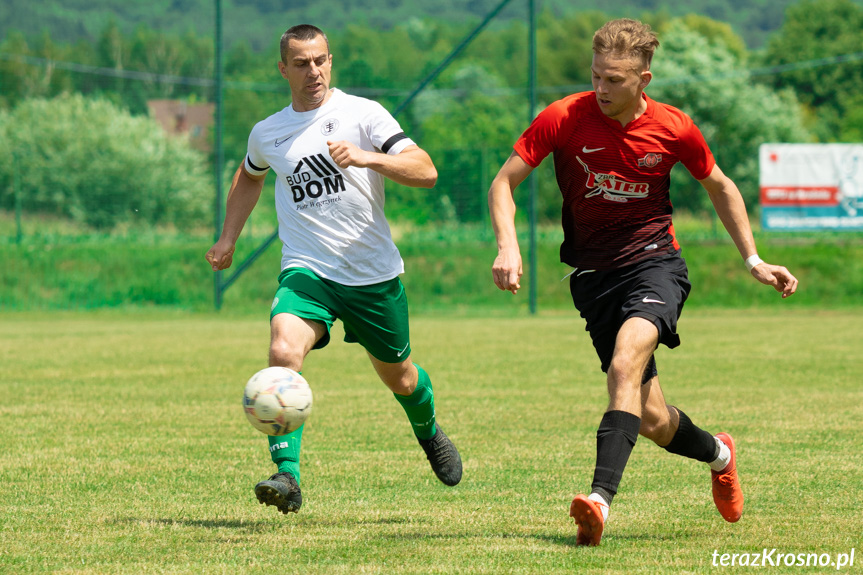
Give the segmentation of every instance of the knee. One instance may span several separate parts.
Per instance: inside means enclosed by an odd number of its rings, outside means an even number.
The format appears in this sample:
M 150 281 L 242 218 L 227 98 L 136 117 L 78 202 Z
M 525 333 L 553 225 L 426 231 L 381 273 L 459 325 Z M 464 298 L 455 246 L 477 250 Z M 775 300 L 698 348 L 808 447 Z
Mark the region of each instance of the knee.
M 270 343 L 269 354 L 269 364 L 272 366 L 281 366 L 286 367 L 295 371 L 301 371 L 305 354 L 303 349 L 301 349 L 287 341 L 282 339 L 275 339 Z
M 416 388 L 417 384 L 417 375 L 415 370 L 409 369 L 406 369 L 386 374 L 381 374 L 384 383 L 393 393 L 404 396 L 408 396 L 412 394 Z
M 642 376 L 642 372 L 635 363 L 625 356 L 615 356 L 608 370 L 608 382 L 610 395 L 623 394 L 628 395 L 638 393 L 640 389 Z

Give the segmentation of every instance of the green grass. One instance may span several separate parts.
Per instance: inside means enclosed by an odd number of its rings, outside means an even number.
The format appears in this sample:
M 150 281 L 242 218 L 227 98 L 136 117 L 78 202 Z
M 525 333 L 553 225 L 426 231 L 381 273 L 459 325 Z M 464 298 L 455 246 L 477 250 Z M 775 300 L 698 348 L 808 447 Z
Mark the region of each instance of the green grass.
M 213 274 L 203 258 L 213 239 L 199 232 L 186 234 L 150 232 L 115 236 L 29 236 L 20 244 L 0 242 L 3 257 L 3 272 L 0 276 L 0 310 L 58 310 L 156 306 L 198 311 L 213 310 Z M 839 308 L 860 306 L 863 289 L 863 234 L 812 234 L 775 236 L 759 234 L 759 249 L 764 260 L 787 266 L 801 281 L 799 293 L 786 303 L 750 277 L 729 238 L 713 235 L 708 223 L 683 219 L 678 233 L 694 286 L 688 307 Z M 407 269 L 403 277 L 413 311 L 519 315 L 528 311 L 530 276 L 526 232 L 521 236 L 525 270 L 520 296 L 514 298 L 494 288 L 490 270 L 497 252 L 490 228 L 461 226 L 449 228 L 396 228 L 395 235 Z M 281 247 L 273 244 L 256 263 L 229 288 L 224 297 L 225 310 L 259 313 L 268 308 L 276 289 Z M 540 229 L 537 253 L 537 300 L 539 309 L 569 310 L 572 306 L 567 281 L 560 281 L 571 269 L 559 262 L 560 230 L 556 228 Z M 224 274 L 225 280 L 271 231 L 256 228 L 256 235 L 241 237 L 234 267 Z
M 683 346 L 657 353 L 667 400 L 685 410 L 696 423 L 714 432 L 729 430 L 738 442 L 738 462 L 747 501 L 741 522 L 725 524 L 712 505 L 707 467 L 669 454 L 642 439 L 635 447 L 600 548 L 574 548 L 575 529 L 566 513 L 573 494 L 589 489 L 595 450 L 595 430 L 606 404 L 604 380 L 576 312 L 493 318 L 416 315 L 412 322 L 414 358 L 433 376 L 439 420 L 463 453 L 465 476 L 459 487 L 446 488 L 435 479 L 397 403 L 376 379 L 361 349 L 336 337 L 328 348 L 311 354 L 303 371 L 315 391 L 315 406 L 303 439 L 303 510 L 287 517 L 256 503 L 251 486 L 273 471 L 265 438 L 246 423 L 239 403 L 245 379 L 265 364 L 268 333 L 266 318 L 174 312 L 4 313 L 0 323 L 0 573 L 382 573 L 712 573 L 712 553 L 754 553 L 775 548 L 784 553 L 848 553 L 857 548 L 856 573 L 861 564 L 863 470 L 860 466 L 863 356 L 860 352 L 861 309 L 836 312 L 789 308 L 785 311 L 686 310 L 680 324 Z M 775 567 L 767 572 L 822 573 L 833 569 Z

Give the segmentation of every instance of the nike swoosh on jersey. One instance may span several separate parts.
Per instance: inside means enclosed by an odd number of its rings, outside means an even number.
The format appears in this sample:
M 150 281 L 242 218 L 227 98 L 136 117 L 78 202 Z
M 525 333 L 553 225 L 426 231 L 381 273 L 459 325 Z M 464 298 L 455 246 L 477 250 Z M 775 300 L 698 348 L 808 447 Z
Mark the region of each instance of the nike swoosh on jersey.
M 660 300 L 652 299 L 646 297 L 641 301 L 644 303 L 654 303 L 663 304 L 663 306 L 666 302 Z
M 398 356 L 396 357 L 401 357 L 402 355 L 407 349 L 409 345 L 409 341 L 402 350 L 396 354 Z
M 583 153 L 592 153 L 598 151 L 604 150 L 605 148 L 603 147 L 590 149 L 585 146 L 584 146 L 582 150 Z
M 281 140 L 276 139 L 275 143 L 275 147 L 278 147 L 292 138 L 294 136 L 288 136 L 288 137 L 280 141 Z

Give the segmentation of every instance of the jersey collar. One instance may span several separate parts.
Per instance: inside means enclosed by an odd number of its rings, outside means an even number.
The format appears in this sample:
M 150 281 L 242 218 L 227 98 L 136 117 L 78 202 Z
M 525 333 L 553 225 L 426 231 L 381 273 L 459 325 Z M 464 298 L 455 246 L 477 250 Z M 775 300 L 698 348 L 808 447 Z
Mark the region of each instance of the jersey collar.
M 618 121 L 608 117 L 602 111 L 597 102 L 595 92 L 591 100 L 591 106 L 595 112 L 599 115 L 608 126 L 616 130 L 626 132 L 634 130 L 643 124 L 654 115 L 655 103 L 647 94 L 643 92 L 641 97 L 647 102 L 647 107 L 644 113 L 636 119 L 630 122 L 624 127 Z

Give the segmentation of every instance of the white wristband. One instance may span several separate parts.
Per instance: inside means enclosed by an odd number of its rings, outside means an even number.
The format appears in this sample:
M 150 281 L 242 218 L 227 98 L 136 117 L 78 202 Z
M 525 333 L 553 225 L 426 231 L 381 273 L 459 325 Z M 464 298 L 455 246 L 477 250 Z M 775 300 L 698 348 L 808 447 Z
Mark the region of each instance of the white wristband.
M 757 254 L 755 254 L 748 257 L 744 262 L 748 271 L 751 271 L 756 266 L 764 262 Z

